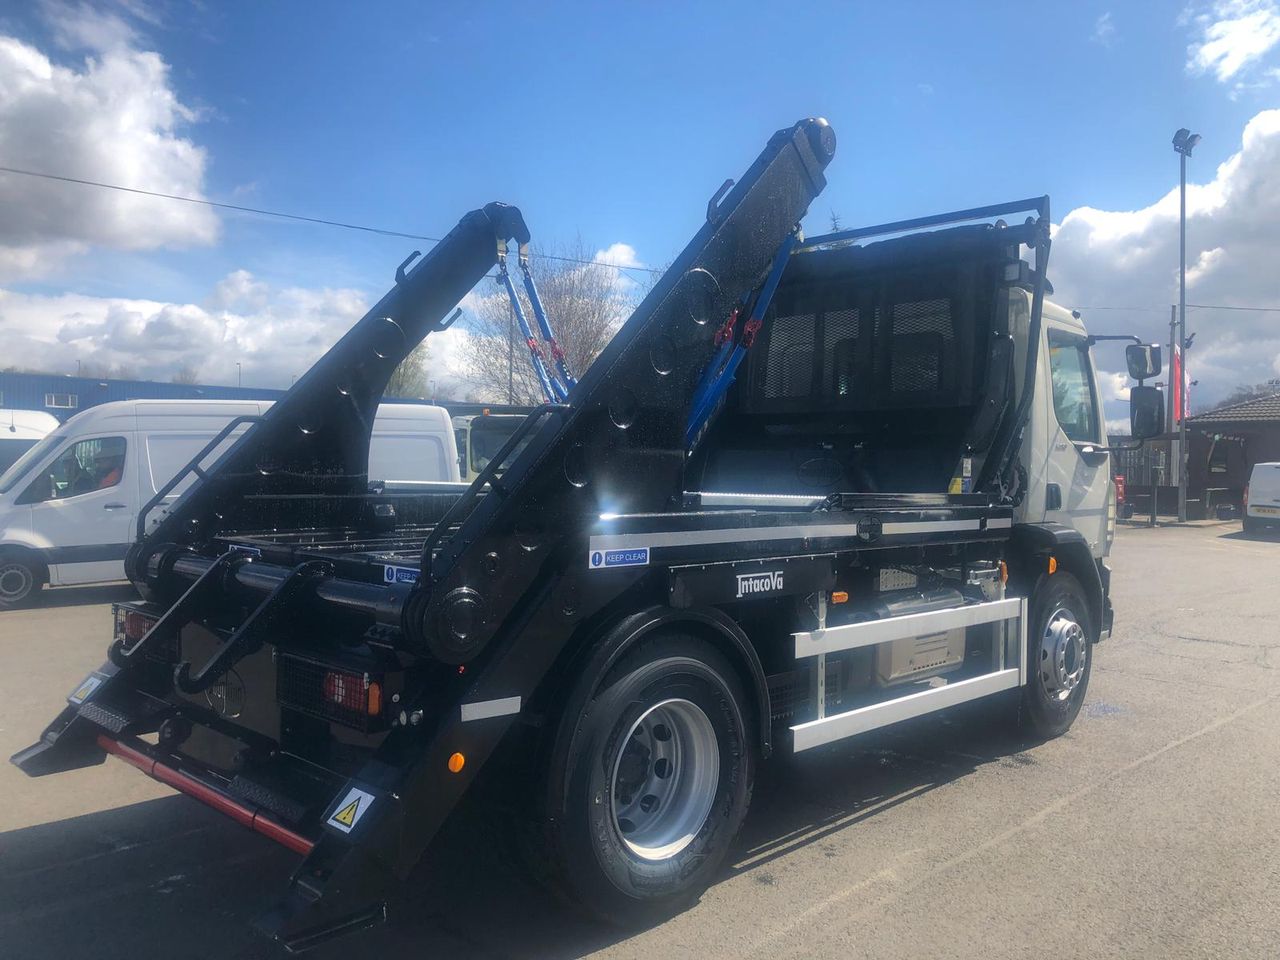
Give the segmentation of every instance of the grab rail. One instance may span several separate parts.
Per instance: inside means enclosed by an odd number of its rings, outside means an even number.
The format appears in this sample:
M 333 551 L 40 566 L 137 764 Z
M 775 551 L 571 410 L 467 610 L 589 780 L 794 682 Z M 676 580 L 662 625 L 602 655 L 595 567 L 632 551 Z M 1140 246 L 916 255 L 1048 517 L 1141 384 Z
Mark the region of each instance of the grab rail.
M 504 492 L 495 476 L 515 448 L 536 425 L 541 423 L 545 415 L 566 413 L 572 409 L 570 405 L 558 403 L 546 403 L 533 408 L 526 419 L 510 436 L 496 454 L 482 470 L 470 486 L 448 509 L 429 534 L 423 546 L 421 569 L 424 576 L 430 571 L 433 551 L 440 545 L 447 527 L 455 521 L 455 515 L 459 514 L 475 500 L 487 484 L 492 491 L 500 494 Z
M 259 414 L 245 414 L 233 418 L 218 433 L 142 507 L 137 520 L 136 539 L 141 542 L 145 535 L 145 521 L 150 512 L 169 495 L 172 490 L 193 472 L 203 481 L 209 476 L 200 466 L 201 461 L 214 449 L 237 427 L 245 423 L 262 422 L 263 416 Z

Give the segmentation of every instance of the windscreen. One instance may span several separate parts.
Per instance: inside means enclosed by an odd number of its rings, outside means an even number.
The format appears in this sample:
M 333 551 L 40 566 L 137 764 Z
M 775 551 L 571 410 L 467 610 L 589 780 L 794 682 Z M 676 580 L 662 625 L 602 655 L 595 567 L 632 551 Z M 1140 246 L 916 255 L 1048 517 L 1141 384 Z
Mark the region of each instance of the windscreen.
M 21 455 L 0 477 L 0 493 L 6 493 L 24 478 L 34 466 L 38 463 L 65 438 L 66 434 L 64 427 L 49 434 Z

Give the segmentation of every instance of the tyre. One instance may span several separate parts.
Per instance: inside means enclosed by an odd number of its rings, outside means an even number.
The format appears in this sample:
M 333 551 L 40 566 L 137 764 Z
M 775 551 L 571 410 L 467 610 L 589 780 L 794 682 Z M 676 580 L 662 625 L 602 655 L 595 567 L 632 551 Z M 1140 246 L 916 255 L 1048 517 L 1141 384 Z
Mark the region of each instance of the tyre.
M 1253 518 L 1246 516 L 1242 518 L 1242 528 L 1244 533 L 1249 534 L 1255 534 L 1261 530 L 1262 524 Z
M 14 608 L 31 605 L 37 599 L 42 585 L 43 573 L 34 563 L 21 556 L 0 556 L 0 609 Z
M 1026 725 L 1039 737 L 1049 739 L 1062 735 L 1069 729 L 1079 712 L 1086 693 L 1091 671 L 1093 642 L 1097 635 L 1083 588 L 1075 577 L 1065 571 L 1048 576 L 1033 596 L 1029 611 L 1027 663 L 1028 682 L 1023 691 L 1022 716 Z
M 642 644 L 613 668 L 587 699 L 585 709 L 566 711 L 551 762 L 548 834 L 559 884 L 571 897 L 608 922 L 626 926 L 654 922 L 694 902 L 717 874 L 745 817 L 752 791 L 753 767 L 749 720 L 738 675 L 713 646 L 692 636 L 669 635 Z M 578 695 L 566 702 L 582 703 Z

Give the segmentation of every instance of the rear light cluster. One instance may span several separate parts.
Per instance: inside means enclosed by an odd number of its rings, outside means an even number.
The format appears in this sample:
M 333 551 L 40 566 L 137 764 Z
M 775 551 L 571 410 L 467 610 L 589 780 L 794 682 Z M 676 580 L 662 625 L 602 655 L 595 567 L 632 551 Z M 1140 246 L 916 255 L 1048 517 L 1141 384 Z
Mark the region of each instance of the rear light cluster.
M 151 628 L 155 625 L 159 618 L 126 605 L 116 604 L 113 607 L 114 629 L 114 639 L 123 642 L 126 647 L 131 647 L 144 637 Z M 177 661 L 176 652 L 172 644 L 149 647 L 145 654 L 150 658 L 168 662 Z
M 307 658 L 291 654 L 282 654 L 278 659 L 277 696 L 281 704 L 297 711 L 369 732 L 385 727 L 384 710 L 385 679 L 382 675 L 341 669 Z

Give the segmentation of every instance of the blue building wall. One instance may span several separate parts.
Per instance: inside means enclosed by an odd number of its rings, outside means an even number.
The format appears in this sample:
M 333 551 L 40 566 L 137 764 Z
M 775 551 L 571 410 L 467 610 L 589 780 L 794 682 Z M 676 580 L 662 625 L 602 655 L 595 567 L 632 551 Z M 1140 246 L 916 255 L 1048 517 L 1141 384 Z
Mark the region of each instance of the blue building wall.
M 287 391 L 278 389 L 197 384 L 192 385 L 153 381 L 121 380 L 46 374 L 0 372 L 0 408 L 49 412 L 62 421 L 89 407 L 112 401 L 139 399 L 232 399 L 277 400 Z M 530 408 L 493 403 L 465 402 L 439 398 L 429 401 L 417 398 L 387 398 L 402 403 L 435 403 L 448 409 L 451 415 L 478 414 L 486 410 L 493 413 L 527 413 Z M 50 406 L 46 400 L 74 397 L 76 405 L 72 408 Z
M 197 384 L 193 385 L 150 381 L 122 380 L 43 374 L 0 372 L 0 408 L 45 411 L 64 421 L 79 411 L 105 402 L 135 399 L 279 399 L 286 391 L 276 389 Z M 48 401 L 60 402 L 69 397 L 75 397 L 75 407 L 51 406 Z

